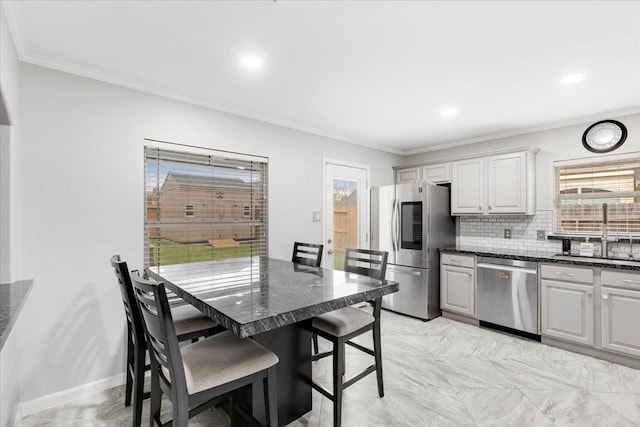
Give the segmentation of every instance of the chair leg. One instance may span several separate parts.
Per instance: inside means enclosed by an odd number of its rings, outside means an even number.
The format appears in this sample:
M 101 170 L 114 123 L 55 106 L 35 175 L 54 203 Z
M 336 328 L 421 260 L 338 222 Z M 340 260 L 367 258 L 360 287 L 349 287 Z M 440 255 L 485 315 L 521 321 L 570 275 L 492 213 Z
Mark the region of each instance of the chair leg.
M 380 397 L 384 397 L 383 374 L 382 366 L 381 343 L 380 325 L 379 321 L 375 327 L 374 325 L 373 333 L 374 355 L 375 361 L 378 391 Z
M 146 350 L 141 346 L 137 346 L 133 363 L 134 369 L 134 378 L 133 385 L 134 389 L 133 396 L 133 427 L 139 427 L 141 424 L 143 403 L 145 368 L 145 362 Z
M 343 388 L 343 380 L 345 369 L 344 363 L 345 345 L 343 340 L 341 340 L 334 342 L 333 361 L 333 405 L 334 427 L 340 427 L 341 425 L 342 404 Z
M 313 347 L 313 354 L 317 354 L 319 353 L 318 344 L 318 339 L 317 334 L 313 333 L 312 335 Z
M 127 330 L 128 335 L 127 344 L 126 369 L 126 378 L 125 401 L 125 406 L 130 406 L 131 404 L 132 393 L 133 383 L 133 379 L 132 370 L 135 371 L 134 364 L 134 345 L 131 336 L 132 331 L 131 330 L 130 325 L 128 325 Z
M 266 379 L 267 383 L 265 387 L 266 394 L 265 399 L 268 404 L 267 408 L 269 425 L 270 427 L 274 427 L 278 426 L 278 406 L 277 397 L 276 374 L 276 366 L 273 366 L 267 369 L 267 375 Z
M 151 385 L 150 408 L 150 427 L 154 427 L 154 421 L 157 421 L 160 426 L 160 422 L 161 404 L 162 393 L 160 388 L 158 375 L 157 371 L 157 367 L 154 366 L 154 362 L 152 360 L 151 373 Z

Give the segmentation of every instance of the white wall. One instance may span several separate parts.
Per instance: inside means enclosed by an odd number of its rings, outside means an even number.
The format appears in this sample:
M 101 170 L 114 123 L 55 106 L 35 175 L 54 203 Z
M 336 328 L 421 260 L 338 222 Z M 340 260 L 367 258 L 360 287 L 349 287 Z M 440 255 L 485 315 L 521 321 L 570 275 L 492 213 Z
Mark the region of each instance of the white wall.
M 3 104 L 11 124 L 5 123 L 0 130 L 0 163 L 2 170 L 0 176 L 0 284 L 22 279 L 20 268 L 20 224 L 19 160 L 20 152 L 19 142 L 20 80 L 20 66 L 18 57 L 5 15 L 4 6 L 0 4 L 0 92 L 2 96 L 0 100 Z
M 128 261 L 131 268 L 141 268 L 143 256 L 143 137 L 267 156 L 270 170 L 270 256 L 289 260 L 293 240 L 321 241 L 321 223 L 312 223 L 312 211 L 321 211 L 322 156 L 370 164 L 372 173 L 372 186 L 393 183 L 392 166 L 403 160 L 398 156 L 187 104 L 23 63 L 21 76 L 22 128 L 23 271 L 25 277 L 34 278 L 34 287 L 22 315 L 32 321 L 20 351 L 23 370 L 21 396 L 27 402 L 52 393 L 122 373 L 124 369 L 124 314 L 116 282 L 108 260 L 111 255 L 118 253 Z
M 20 105 L 19 94 L 19 75 L 20 67 L 17 54 L 4 11 L 4 6 L 0 5 L 0 90 L 3 106 L 10 121 L 0 126 L 0 283 L 9 283 L 20 279 L 20 194 L 18 190 L 19 180 L 19 134 L 18 130 Z M 19 351 L 19 334 L 21 322 L 16 322 L 0 353 L 0 427 L 13 425 L 20 400 L 19 387 L 20 360 Z
M 553 161 L 577 158 L 588 158 L 597 156 L 583 148 L 581 140 L 584 129 L 597 120 L 591 120 L 578 125 L 573 125 L 545 131 L 531 133 L 474 144 L 418 154 L 405 157 L 405 164 L 435 161 L 452 157 L 480 155 L 486 152 L 517 147 L 533 146 L 540 150 L 536 157 L 536 210 L 543 210 L 553 209 Z M 623 146 L 611 154 L 618 154 L 632 152 L 640 152 L 640 113 L 621 117 L 613 117 L 605 116 L 601 119 L 616 119 L 625 124 L 628 130 L 627 140 Z

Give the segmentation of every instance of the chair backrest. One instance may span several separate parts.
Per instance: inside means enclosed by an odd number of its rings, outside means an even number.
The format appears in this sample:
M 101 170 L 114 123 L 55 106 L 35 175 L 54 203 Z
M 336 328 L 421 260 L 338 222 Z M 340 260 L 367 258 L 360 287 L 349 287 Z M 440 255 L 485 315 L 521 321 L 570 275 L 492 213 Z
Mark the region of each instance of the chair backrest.
M 160 380 L 168 387 L 174 388 L 177 393 L 186 393 L 186 382 L 182 358 L 168 301 L 165 288 L 162 282 L 157 283 L 141 278 L 138 272 L 132 272 L 131 279 L 135 296 L 138 302 L 144 323 L 148 347 L 151 358 L 152 370 L 157 370 Z
M 362 249 L 357 249 L 347 248 L 345 252 L 344 265 L 344 271 L 365 275 L 372 278 L 384 281 L 385 277 L 387 264 L 388 252 Z
M 129 337 L 135 344 L 143 344 L 145 341 L 145 335 L 142 317 L 140 311 L 137 301 L 135 297 L 128 268 L 126 262 L 122 261 L 119 255 L 115 255 L 111 257 L 110 262 L 115 272 L 119 285 L 126 314 Z
M 322 258 L 323 250 L 323 244 L 314 244 L 298 242 L 295 242 L 293 251 L 292 262 L 306 265 L 316 267 L 320 267 Z

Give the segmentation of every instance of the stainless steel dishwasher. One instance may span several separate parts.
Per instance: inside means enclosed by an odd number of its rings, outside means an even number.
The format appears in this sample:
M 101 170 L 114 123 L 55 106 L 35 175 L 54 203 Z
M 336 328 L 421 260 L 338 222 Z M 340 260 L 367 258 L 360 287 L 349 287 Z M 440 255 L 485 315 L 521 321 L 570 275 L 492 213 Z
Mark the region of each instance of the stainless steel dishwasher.
M 537 262 L 487 257 L 477 257 L 477 305 L 478 317 L 481 322 L 486 322 L 539 336 L 538 316 Z

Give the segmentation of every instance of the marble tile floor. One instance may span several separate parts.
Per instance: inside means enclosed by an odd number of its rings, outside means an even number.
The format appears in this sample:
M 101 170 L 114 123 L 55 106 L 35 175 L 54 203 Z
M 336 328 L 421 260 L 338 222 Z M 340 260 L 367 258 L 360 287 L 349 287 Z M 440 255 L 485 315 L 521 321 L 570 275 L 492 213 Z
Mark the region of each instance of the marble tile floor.
M 382 331 L 385 384 L 385 398 L 378 398 L 374 373 L 344 391 L 343 427 L 371 426 L 400 427 L 435 426 L 640 426 L 640 371 L 494 331 L 438 317 L 428 323 L 383 311 Z M 21 426 L 76 426 L 117 427 L 131 425 L 131 408 L 124 408 L 124 386 L 113 389 L 25 417 Z M 291 427 L 332 427 L 332 402 L 314 391 L 313 411 L 292 423 Z M 227 426 L 230 420 L 221 410 L 209 410 L 192 419 L 189 426 Z M 347 359 L 347 376 L 370 363 L 371 358 L 349 347 Z M 330 357 L 313 364 L 314 378 L 329 387 L 331 383 Z M 148 401 L 145 401 L 143 426 L 148 425 Z M 162 405 L 166 418 L 170 418 L 170 402 Z M 366 335 L 358 339 L 368 345 L 372 337 Z

